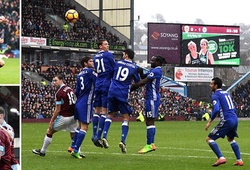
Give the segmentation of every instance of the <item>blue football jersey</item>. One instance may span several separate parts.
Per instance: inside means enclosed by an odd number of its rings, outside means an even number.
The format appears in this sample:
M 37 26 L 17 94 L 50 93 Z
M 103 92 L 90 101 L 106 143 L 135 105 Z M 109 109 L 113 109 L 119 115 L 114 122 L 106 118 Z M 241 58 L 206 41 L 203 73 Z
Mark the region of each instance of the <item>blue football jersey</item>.
M 96 71 L 98 75 L 96 82 L 96 88 L 109 87 L 113 75 L 113 71 L 115 63 L 113 54 L 110 52 L 100 51 L 95 55 L 94 60 L 94 66 Z
M 162 68 L 158 66 L 159 67 L 153 68 L 147 73 L 147 78 L 152 79 L 152 82 L 147 83 L 146 86 L 146 90 L 145 99 L 148 100 L 152 100 L 156 101 L 158 100 L 159 102 L 160 98 L 160 94 L 159 91 L 160 85 L 160 81 L 162 77 Z
M 221 90 L 223 89 L 219 89 L 215 91 L 212 96 L 213 107 L 213 111 L 211 117 L 212 120 L 216 117 L 219 112 L 220 116 L 221 120 L 236 119 L 237 119 L 237 117 L 235 107 L 233 102 L 228 92 Z
M 94 91 L 96 78 L 96 74 L 93 68 L 83 68 L 83 70 L 79 73 L 77 77 L 77 81 L 75 91 L 75 93 L 77 97 L 77 102 L 78 102 L 83 99 L 86 100 L 87 104 L 91 104 L 92 103 Z
M 115 96 L 121 101 L 122 101 L 126 102 L 128 98 L 128 94 L 129 94 L 132 81 L 136 82 L 135 83 L 140 81 L 140 79 L 138 71 L 137 72 L 138 67 L 136 64 L 131 61 L 125 60 L 119 60 L 121 61 L 117 61 L 114 68 L 114 73 L 110 87 L 108 95 L 108 97 L 112 97 Z

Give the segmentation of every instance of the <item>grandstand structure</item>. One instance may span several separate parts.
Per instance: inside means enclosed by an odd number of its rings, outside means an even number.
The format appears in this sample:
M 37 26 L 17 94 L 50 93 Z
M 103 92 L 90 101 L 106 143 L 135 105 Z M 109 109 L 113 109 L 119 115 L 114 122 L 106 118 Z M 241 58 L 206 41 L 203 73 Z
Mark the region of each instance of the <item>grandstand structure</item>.
M 67 84 L 73 88 L 76 76 L 80 69 L 78 60 L 84 56 L 94 56 L 98 50 L 97 39 L 104 38 L 109 41 L 111 53 L 112 51 L 116 59 L 122 58 L 122 51 L 126 48 L 134 48 L 134 5 L 134 0 L 125 1 L 109 0 L 76 0 L 72 1 L 62 0 L 56 0 L 52 1 L 46 0 L 22 0 L 22 36 L 21 40 L 22 52 L 22 113 L 23 119 L 36 118 L 50 118 L 53 107 L 53 86 L 50 85 L 54 73 L 63 73 L 66 77 Z M 197 103 L 196 98 L 201 101 L 210 102 L 211 96 L 208 83 L 178 83 L 173 80 L 173 76 L 169 74 L 162 79 L 162 85 L 173 92 L 166 92 L 172 95 L 170 98 L 180 98 L 179 95 L 183 96 L 194 103 Z M 221 77 L 226 80 L 231 80 L 231 82 L 226 82 L 225 88 L 231 85 L 233 80 L 237 80 L 240 78 L 235 68 L 215 68 L 215 76 Z M 64 17 L 64 13 L 69 9 L 76 9 L 80 15 L 79 20 L 75 24 L 67 23 Z M 146 48 L 141 52 L 137 53 L 138 58 L 135 62 L 144 67 L 147 66 L 146 60 Z M 169 70 L 173 74 L 174 65 L 169 64 L 166 68 L 163 69 L 164 75 L 168 74 Z M 63 29 L 63 24 L 68 24 L 68 30 Z M 179 106 L 176 105 L 177 108 L 169 110 L 170 112 L 177 111 Z
M 110 50 L 114 55 L 116 60 L 122 58 L 122 51 L 128 47 L 130 42 L 130 31 L 131 27 L 130 22 L 133 0 L 129 1 L 95 1 L 97 0 L 78 1 L 54 0 L 56 1 L 42 0 L 22 0 L 22 37 L 21 39 L 22 53 L 22 115 L 23 120 L 31 118 L 50 118 L 54 109 L 53 100 L 54 102 L 54 88 L 51 84 L 52 78 L 56 73 L 61 73 L 65 75 L 67 84 L 73 88 L 75 87 L 75 79 L 80 70 L 79 61 L 83 56 L 93 56 L 98 52 L 97 39 L 107 39 L 110 46 Z M 64 13 L 69 9 L 74 9 L 78 11 L 79 15 L 79 20 L 75 23 L 67 23 L 64 17 Z M 64 24 L 68 24 L 68 30 L 63 29 Z M 120 20 L 114 20 L 119 15 Z
M 47 0 L 46 3 L 40 0 L 37 2 L 24 0 L 22 3 L 22 18 L 22 63 L 33 63 L 36 65 L 41 66 L 41 70 L 45 70 L 48 65 L 58 65 L 77 66 L 80 58 L 87 55 L 93 55 L 98 51 L 97 42 L 98 39 L 103 38 L 107 39 L 110 44 L 110 50 L 113 52 L 116 59 L 120 59 L 122 55 L 121 51 L 128 47 L 133 49 L 134 39 L 134 20 L 134 0 L 126 1 L 115 1 L 117 0 L 103 1 L 95 0 L 95 2 L 89 0 L 85 1 L 75 0 L 77 1 L 71 1 L 57 0 L 52 2 Z M 64 12 L 71 8 L 76 9 L 81 14 L 78 22 L 74 24 L 68 23 L 69 27 L 68 31 L 64 31 L 62 26 L 65 25 Z M 186 91 L 185 86 L 181 85 L 166 77 L 164 77 L 164 87 L 168 81 L 167 87 L 175 89 L 181 89 L 181 94 L 186 95 Z M 138 55 L 139 59 L 136 62 L 140 65 L 140 55 Z M 32 79 L 38 79 L 35 75 Z M 60 6 L 57 8 L 52 8 L 55 6 Z M 169 86 L 170 81 L 173 85 Z M 25 76 L 28 76 L 25 71 Z
M 121 51 L 125 49 L 129 45 L 130 35 L 130 12 L 133 7 L 129 1 L 124 2 L 110 1 L 95 1 L 95 3 L 92 1 L 68 1 L 60 0 L 50 1 L 46 0 L 46 3 L 40 0 L 36 1 L 30 1 L 24 0 L 22 3 L 22 42 L 21 40 L 22 48 L 22 63 L 28 62 L 31 63 L 42 62 L 43 65 L 68 64 L 73 65 L 78 63 L 79 59 L 83 56 L 95 54 L 98 51 L 97 40 L 103 38 L 107 39 L 110 45 L 110 49 L 114 54 L 115 58 L 119 59 L 121 56 Z M 70 8 L 78 10 L 80 16 L 77 23 L 65 23 L 64 14 Z M 66 31 L 61 27 L 65 24 L 68 24 L 68 30 Z M 121 16 L 119 20 L 115 19 L 117 16 Z M 57 5 L 57 9 L 53 7 Z

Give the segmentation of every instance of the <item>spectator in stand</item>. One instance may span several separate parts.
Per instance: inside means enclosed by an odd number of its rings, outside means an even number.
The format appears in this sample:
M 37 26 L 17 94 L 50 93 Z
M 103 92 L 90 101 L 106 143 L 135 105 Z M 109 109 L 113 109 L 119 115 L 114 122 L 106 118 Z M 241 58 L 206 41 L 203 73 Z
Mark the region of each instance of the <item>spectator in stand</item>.
M 250 117 L 249 109 L 250 111 L 250 80 L 247 80 L 249 81 L 245 84 L 240 84 L 236 87 L 235 91 L 232 92 L 232 97 L 235 104 L 238 112 L 237 111 L 238 116 Z
M 62 27 L 62 29 L 66 32 L 68 32 L 69 26 L 67 22 L 65 22 Z

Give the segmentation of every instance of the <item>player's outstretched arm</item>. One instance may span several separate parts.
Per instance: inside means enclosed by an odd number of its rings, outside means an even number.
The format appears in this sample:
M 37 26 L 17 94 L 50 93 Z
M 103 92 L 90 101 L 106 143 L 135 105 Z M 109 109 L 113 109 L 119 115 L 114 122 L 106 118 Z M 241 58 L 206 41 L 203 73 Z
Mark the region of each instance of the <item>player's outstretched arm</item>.
M 133 91 L 139 88 L 139 87 L 144 85 L 147 84 L 147 83 L 152 81 L 153 80 L 147 77 L 134 84 L 132 84 L 130 91 Z

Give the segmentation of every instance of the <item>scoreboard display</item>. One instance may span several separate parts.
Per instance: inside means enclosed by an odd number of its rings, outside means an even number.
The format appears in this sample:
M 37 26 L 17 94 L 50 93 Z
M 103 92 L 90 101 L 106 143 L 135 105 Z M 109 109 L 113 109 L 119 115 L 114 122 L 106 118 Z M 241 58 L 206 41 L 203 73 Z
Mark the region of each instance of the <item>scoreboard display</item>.
M 209 60 L 209 56 L 211 58 L 212 62 L 207 61 L 206 63 L 199 63 L 200 66 L 205 65 L 215 65 L 226 66 L 224 65 L 233 66 L 240 66 L 240 52 L 239 54 L 240 49 L 239 45 L 240 37 L 240 26 L 223 26 L 213 25 L 215 26 L 209 25 L 182 25 L 182 65 L 186 65 L 191 64 L 186 62 L 186 58 L 190 52 L 188 45 L 191 42 L 195 43 L 198 56 L 201 60 L 203 56 L 207 57 L 206 60 Z

